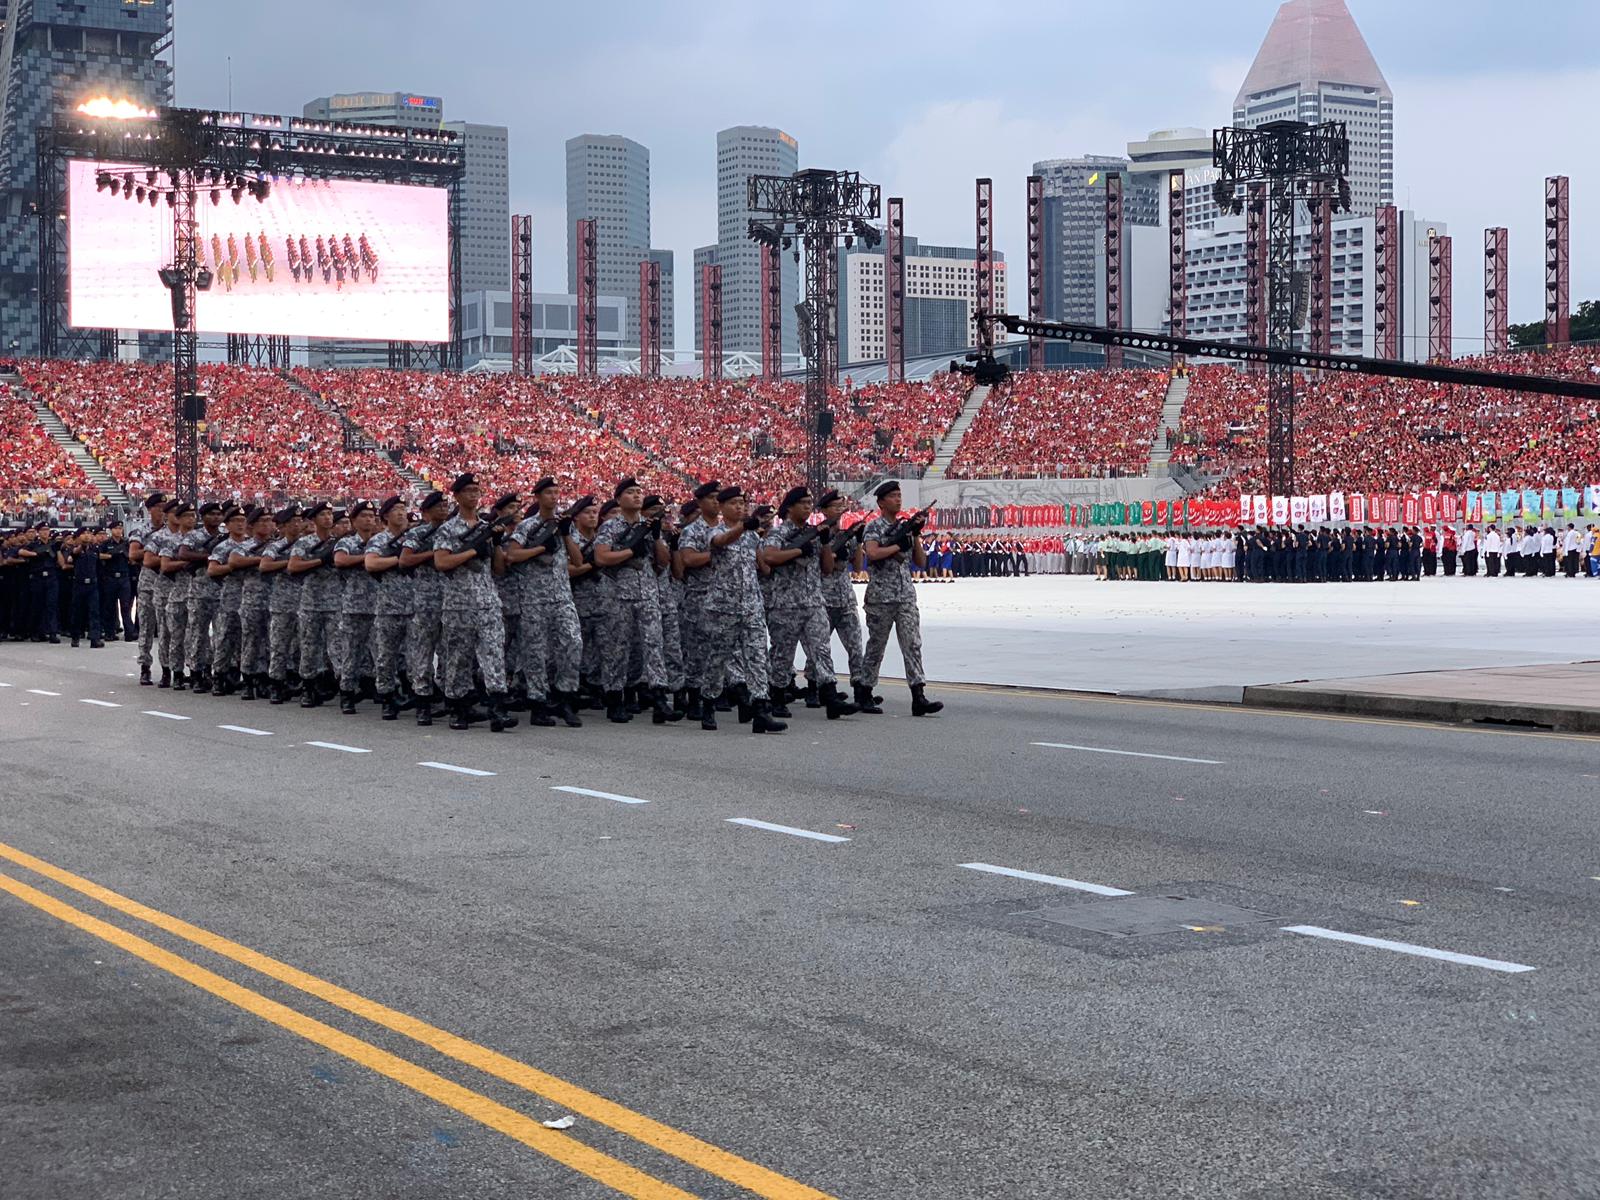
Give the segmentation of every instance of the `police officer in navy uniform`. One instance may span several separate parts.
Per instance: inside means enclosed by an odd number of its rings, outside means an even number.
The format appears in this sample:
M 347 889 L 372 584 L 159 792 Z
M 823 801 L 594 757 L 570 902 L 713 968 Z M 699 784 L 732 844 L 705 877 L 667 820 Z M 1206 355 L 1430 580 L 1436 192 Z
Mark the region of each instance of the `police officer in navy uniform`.
M 102 633 L 113 640 L 120 636 L 126 642 L 137 641 L 137 631 L 133 618 L 133 592 L 132 569 L 128 558 L 129 545 L 121 518 L 113 518 L 107 525 L 108 532 L 102 548 L 103 556 L 101 573 Z
M 75 535 L 62 551 L 70 564 L 71 582 L 70 630 L 72 647 L 77 648 L 86 630 L 93 648 L 104 648 L 100 587 L 102 559 L 101 531 L 87 530 L 80 526 Z

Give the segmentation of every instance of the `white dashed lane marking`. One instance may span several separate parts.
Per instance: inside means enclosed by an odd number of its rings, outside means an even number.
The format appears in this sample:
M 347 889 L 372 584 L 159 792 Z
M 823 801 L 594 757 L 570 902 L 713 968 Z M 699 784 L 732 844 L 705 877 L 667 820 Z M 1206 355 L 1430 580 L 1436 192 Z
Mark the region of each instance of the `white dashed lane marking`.
M 97 699 L 85 698 L 78 701 L 81 703 L 99 707 L 112 708 L 121 708 L 122 704 Z
M 1083 881 L 983 863 L 972 862 L 959 864 L 963 868 L 1076 890 L 1109 897 L 1119 897 L 1135 894 L 1130 891 Z
M 1121 756 L 1127 756 L 1205 765 L 1226 765 L 1220 760 L 1214 760 L 1111 749 L 1074 744 L 1047 742 L 1031 742 L 1035 746 L 1071 750 Z
M 636 805 L 648 803 L 648 800 L 574 786 L 562 785 L 552 787 L 550 790 L 612 800 L 621 803 Z
M 1404 954 L 1482 968 L 1503 973 L 1522 973 L 1536 970 L 1533 966 L 1431 948 L 1413 944 L 1353 934 L 1312 926 L 1284 926 L 1282 931 L 1306 936 L 1392 951 Z
M 254 728 L 228 724 L 222 724 L 217 727 L 222 730 L 255 736 L 272 736 L 272 731 L 268 731 Z
M 187 716 L 167 712 L 158 710 L 143 710 L 143 714 L 165 719 L 179 721 L 187 721 L 191 719 Z
M 31 688 L 26 689 L 28 693 L 38 695 L 50 697 L 59 697 L 62 693 L 41 689 Z
M 739 817 L 725 819 L 730 823 L 769 831 L 778 832 L 807 839 L 830 843 L 843 843 L 851 840 L 847 837 L 829 834 L 771 823 L 755 819 Z
M 435 761 L 425 761 L 416 764 L 420 767 L 429 768 L 471 776 L 480 777 L 493 777 L 495 772 L 477 769 Z
M 341 744 L 321 741 L 307 741 L 305 745 L 342 752 L 356 754 L 371 753 L 368 749 Z

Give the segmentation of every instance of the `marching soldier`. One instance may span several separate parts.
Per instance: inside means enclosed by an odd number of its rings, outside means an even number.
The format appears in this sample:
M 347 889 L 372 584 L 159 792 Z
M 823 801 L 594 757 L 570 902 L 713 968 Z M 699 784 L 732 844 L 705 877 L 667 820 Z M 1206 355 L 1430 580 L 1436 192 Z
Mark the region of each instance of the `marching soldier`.
M 681 579 L 677 577 L 675 557 L 679 536 L 679 527 L 675 523 L 666 527 L 665 536 L 656 539 L 651 562 L 661 621 L 663 659 L 673 710 L 681 717 L 686 714 L 687 698 L 682 633 Z M 659 497 L 646 496 L 643 513 L 647 520 L 666 515 L 667 506 Z M 698 506 L 691 500 L 677 516 L 677 523 L 685 519 L 684 513 L 697 514 Z
M 720 486 L 713 479 L 703 484 L 693 492 L 698 514 L 683 527 L 679 534 L 675 567 L 683 582 L 680 617 L 689 719 L 700 719 L 702 704 L 715 706 L 717 695 L 705 692 L 705 677 L 710 655 L 710 637 L 705 608 L 705 600 L 712 577 L 710 540 L 720 520 L 720 507 L 716 498 Z
M 177 523 L 173 537 L 162 544 L 161 571 L 169 580 L 165 612 L 163 661 L 173 666 L 171 685 L 174 691 L 186 690 L 189 680 L 185 673 L 190 561 L 183 556 L 195 531 L 195 514 L 192 504 L 180 501 L 174 510 Z
M 417 725 L 431 727 L 434 704 L 438 698 L 435 662 L 441 631 L 442 580 L 434 565 L 434 542 L 440 529 L 449 517 L 448 504 L 442 493 L 435 491 L 423 499 L 420 506 L 421 520 L 403 536 L 399 569 L 412 572 L 412 618 L 408 627 L 404 656 L 417 706 Z
M 804 647 L 808 672 L 816 682 L 830 721 L 857 712 L 856 706 L 845 701 L 839 694 L 830 647 L 831 632 L 822 596 L 820 568 L 820 544 L 831 530 L 824 524 L 809 524 L 813 500 L 807 488 L 797 486 L 785 494 L 777 509 L 780 522 L 764 538 L 760 553 L 771 571 L 770 650 L 770 686 L 787 688 L 792 682 L 796 644 Z
M 223 505 L 214 501 L 203 504 L 199 511 L 201 526 L 191 531 L 179 548 L 179 556 L 187 565 L 187 610 L 185 623 L 184 662 L 190 688 L 198 695 L 211 691 L 211 627 L 221 595 L 220 580 L 214 580 L 207 573 L 210 556 L 226 535 L 222 529 Z
M 149 686 L 160 624 L 160 603 L 158 597 L 162 578 L 159 568 L 159 554 L 151 554 L 152 538 L 166 527 L 165 498 L 159 491 L 147 496 L 144 503 L 145 516 L 127 529 L 130 568 L 136 572 L 136 599 L 139 681 L 142 686 Z M 162 662 L 165 674 L 166 661 L 163 656 Z
M 247 516 L 250 534 L 246 549 L 234 549 L 229 560 L 231 572 L 242 575 L 239 598 L 240 672 L 242 677 L 241 700 L 267 699 L 269 688 L 270 620 L 268 598 L 273 577 L 262 572 L 260 567 L 265 551 L 277 538 L 277 525 L 273 514 L 259 507 L 251 509 Z
M 613 587 L 603 666 L 608 720 L 624 723 L 647 699 L 651 706 L 655 725 L 682 718 L 673 714 L 667 699 L 658 595 L 648 562 L 653 558 L 660 529 L 659 521 L 647 521 L 642 517 L 643 490 L 631 476 L 619 481 L 614 492 L 617 508 L 599 528 L 593 550 L 594 561 L 611 576 Z
M 534 487 L 535 507 L 513 532 L 504 549 L 509 565 L 520 565 L 525 572 L 521 601 L 521 670 L 530 698 L 530 724 L 544 726 L 554 725 L 557 716 L 570 727 L 581 727 L 581 719 L 576 715 L 583 636 L 568 570 L 581 564 L 570 539 L 573 521 L 571 515 L 558 515 L 559 491 L 555 479 L 545 476 Z
M 742 708 L 749 708 L 752 733 L 778 733 L 788 728 L 784 722 L 772 719 L 767 684 L 770 668 L 767 632 L 757 569 L 760 518 L 747 512 L 747 501 L 740 487 L 728 487 L 717 493 L 722 522 L 711 537 L 712 579 L 706 598 L 707 623 L 711 637 L 710 659 L 705 679 L 706 697 L 718 695 L 733 663 L 737 662 L 742 680 L 735 686 Z M 702 729 L 716 730 L 715 705 L 702 703 Z
M 457 514 L 441 526 L 434 540 L 435 566 L 444 578 L 441 605 L 442 630 L 440 656 L 446 702 L 452 713 L 450 728 L 468 730 L 475 665 L 484 681 L 491 732 L 499 732 L 515 727 L 517 720 L 506 713 L 505 633 L 491 571 L 496 524 L 481 517 L 478 510 L 481 489 L 472 473 L 463 473 L 451 484 L 458 508 Z
M 526 582 L 523 568 L 512 564 L 504 552 L 506 534 L 518 524 L 521 516 L 521 498 L 514 492 L 500 496 L 491 510 L 491 519 L 499 523 L 491 575 L 494 587 L 500 602 L 505 641 L 503 655 L 512 692 L 521 700 L 525 698 L 518 677 L 521 666 L 520 619 L 522 608 L 522 592 Z
M 579 499 L 567 513 L 573 519 L 572 541 L 579 560 L 569 568 L 569 578 L 576 611 L 580 622 L 581 647 L 579 672 L 585 702 L 589 707 L 603 708 L 605 704 L 603 690 L 603 646 L 610 580 L 594 563 L 594 545 L 599 526 L 599 515 L 595 507 L 595 496 L 586 496 Z
M 238 688 L 241 674 L 240 657 L 242 638 L 240 607 L 243 586 L 247 573 L 255 574 L 246 568 L 235 569 L 233 560 L 236 555 L 242 556 L 256 549 L 248 534 L 251 514 L 239 509 L 232 509 L 225 522 L 226 538 L 213 549 L 206 569 L 209 576 L 221 585 L 212 638 L 211 657 L 215 694 L 222 696 L 231 694 Z
M 921 648 L 920 616 L 909 567 L 927 565 L 920 535 L 924 513 L 901 521 L 902 493 L 898 482 L 888 481 L 875 490 L 880 515 L 869 522 L 863 534 L 863 553 L 869 576 L 865 600 L 867 631 L 866 671 L 868 687 L 875 686 L 891 629 L 896 632 L 913 701 L 913 716 L 932 715 L 942 710 L 942 702 L 926 700 Z
M 334 566 L 341 585 L 339 622 L 338 629 L 340 710 L 343 715 L 355 715 L 364 677 L 371 674 L 371 640 L 377 604 L 377 580 L 366 568 L 367 548 L 376 531 L 376 514 L 371 504 L 361 500 L 348 512 L 352 531 L 334 544 Z
M 286 702 L 293 690 L 293 682 L 298 676 L 299 648 L 299 608 L 304 577 L 287 569 L 293 550 L 309 526 L 296 506 L 290 505 L 274 514 L 279 535 L 264 547 L 258 562 L 258 571 L 268 578 L 267 602 L 268 620 L 268 670 L 271 704 L 280 705 Z
M 305 513 L 311 527 L 291 548 L 287 571 L 300 579 L 299 612 L 299 670 L 303 692 L 301 707 L 318 707 L 337 692 L 337 679 L 330 653 L 330 645 L 336 629 L 341 597 L 334 566 L 336 540 L 334 536 L 335 516 L 327 503 L 318 502 Z
M 854 698 L 858 711 L 868 714 L 881 713 L 880 702 L 867 683 L 859 608 L 851 578 L 852 569 L 858 568 L 861 560 L 861 536 L 867 527 L 865 522 L 857 523 L 851 530 L 835 532 L 846 508 L 846 501 L 838 492 L 830 489 L 821 497 L 821 506 L 830 531 L 820 550 L 821 589 L 831 631 L 837 635 L 846 655 Z
M 365 569 L 376 582 L 376 599 L 371 642 L 374 661 L 376 694 L 382 709 L 382 720 L 395 721 L 403 707 L 399 694 L 403 682 L 402 665 L 405 646 L 414 611 L 415 571 L 402 566 L 405 542 L 410 526 L 410 514 L 399 496 L 391 496 L 380 504 L 378 514 L 384 526 L 365 546 Z

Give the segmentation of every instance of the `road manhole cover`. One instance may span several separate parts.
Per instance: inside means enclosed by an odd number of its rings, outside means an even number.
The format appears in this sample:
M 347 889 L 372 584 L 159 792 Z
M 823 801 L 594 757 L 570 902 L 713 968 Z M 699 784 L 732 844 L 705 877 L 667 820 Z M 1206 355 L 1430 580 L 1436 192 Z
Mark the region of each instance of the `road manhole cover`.
M 1041 920 L 1116 937 L 1133 937 L 1188 932 L 1225 932 L 1237 927 L 1275 920 L 1274 914 L 1202 898 L 1167 895 L 1163 896 L 1138 896 L 1100 901 L 1049 906 L 1036 909 L 1027 915 Z

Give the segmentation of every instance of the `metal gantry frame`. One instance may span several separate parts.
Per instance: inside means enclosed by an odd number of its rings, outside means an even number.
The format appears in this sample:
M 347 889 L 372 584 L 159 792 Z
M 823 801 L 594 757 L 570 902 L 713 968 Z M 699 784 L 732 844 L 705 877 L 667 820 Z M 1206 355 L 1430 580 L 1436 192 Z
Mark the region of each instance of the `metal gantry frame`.
M 643 378 L 658 379 L 661 375 L 661 303 L 660 262 L 654 259 L 644 259 L 639 263 L 639 308 L 640 350 L 639 373 Z
M 798 242 L 805 248 L 805 300 L 801 307 L 801 348 L 806 358 L 805 378 L 808 445 L 807 484 L 816 492 L 827 486 L 827 441 L 832 431 L 832 415 L 828 407 L 829 389 L 837 374 L 837 256 L 841 237 L 860 239 L 869 250 L 880 242 L 881 234 L 871 223 L 880 216 L 880 188 L 861 179 L 857 172 L 804 169 L 790 176 L 752 175 L 747 182 L 747 206 L 753 215 L 747 230 L 757 244 L 788 249 Z
M 1567 344 L 1570 340 L 1570 276 L 1569 181 L 1567 176 L 1551 176 L 1545 182 L 1544 220 L 1545 226 L 1545 344 L 1553 346 Z
M 776 382 L 782 377 L 783 341 L 782 252 L 777 243 L 760 245 L 761 331 L 761 378 L 768 382 Z
M 1169 230 L 1169 329 L 1173 336 L 1182 337 L 1187 335 L 1186 208 L 1186 172 L 1181 169 L 1169 171 L 1167 182 L 1167 215 Z M 1182 367 L 1182 357 L 1174 360 L 1174 367 Z
M 1452 244 L 1449 235 L 1433 234 L 1429 240 L 1429 312 L 1428 357 L 1431 362 L 1447 362 L 1453 357 L 1452 348 Z
M 1245 319 L 1247 340 L 1255 344 L 1267 344 L 1267 315 L 1265 302 L 1267 279 L 1266 208 L 1266 184 L 1254 183 L 1249 185 L 1246 203 L 1245 275 Z
M 592 378 L 598 376 L 597 222 L 591 218 L 580 218 L 575 221 L 577 291 L 576 302 L 576 343 L 578 375 Z
M 532 306 L 532 215 L 513 215 L 511 219 L 512 369 L 515 374 L 529 375 L 533 373 L 534 348 Z
M 978 178 L 975 182 L 975 277 L 976 290 L 975 315 L 995 312 L 993 194 L 992 178 Z M 990 353 L 994 344 L 994 334 L 991 324 L 981 316 L 976 316 L 975 343 L 980 354 Z
M 290 338 L 286 335 L 262 335 L 228 334 L 226 338 L 227 362 L 231 365 L 241 365 L 282 369 L 290 366 Z M 115 331 L 108 331 L 113 345 L 101 353 L 102 359 L 115 356 Z
M 1039 320 L 1044 318 L 1044 243 L 1043 230 L 1044 208 L 1044 181 L 1042 176 L 1035 174 L 1027 177 L 1026 199 L 1027 265 L 1027 288 L 1028 314 L 1031 319 Z M 1045 363 L 1045 350 L 1043 338 L 1030 338 L 1028 345 L 1028 366 L 1030 370 L 1043 370 Z
M 905 295 L 905 268 L 903 198 L 891 197 L 887 199 L 886 222 L 886 240 L 884 266 L 885 306 L 885 344 L 886 380 L 890 383 L 904 382 L 905 375 L 904 307 Z
M 1332 352 L 1331 312 L 1332 304 L 1332 197 L 1323 192 L 1311 200 L 1311 262 L 1309 303 L 1310 349 L 1322 353 Z
M 1486 354 L 1504 353 L 1508 348 L 1508 230 L 1504 227 L 1490 227 L 1484 231 L 1484 350 Z
M 1373 218 L 1374 302 L 1374 356 L 1380 359 L 1398 359 L 1401 355 L 1403 282 L 1399 249 L 1400 231 L 1399 211 L 1395 205 L 1390 204 L 1377 207 Z
M 1123 287 L 1124 280 L 1122 247 L 1124 223 L 1123 208 L 1123 181 L 1120 172 L 1108 171 L 1105 178 L 1104 241 L 1106 324 L 1108 328 L 1121 329 L 1125 327 Z M 1115 369 L 1124 365 L 1121 347 L 1108 347 L 1106 351 L 1106 367 Z
M 702 333 L 702 379 L 707 382 L 720 381 L 722 377 L 723 307 L 722 269 L 720 265 L 704 264 L 702 268 L 701 287 Z
M 1238 212 L 1241 186 L 1247 188 L 1255 229 L 1254 242 L 1264 250 L 1264 268 L 1252 253 L 1249 270 L 1257 276 L 1255 294 L 1257 323 L 1252 323 L 1251 340 L 1264 331 L 1264 344 L 1281 349 L 1292 348 L 1295 311 L 1294 232 L 1296 201 L 1328 196 L 1336 212 L 1350 209 L 1348 133 L 1342 121 L 1312 125 L 1296 121 L 1277 121 L 1249 129 L 1228 127 L 1213 132 L 1214 163 L 1220 173 L 1213 190 L 1219 209 Z M 1295 473 L 1294 429 L 1295 386 L 1293 370 L 1274 360 L 1268 360 L 1267 471 L 1269 490 L 1276 495 L 1293 495 Z M 1255 213 L 1258 204 L 1265 204 L 1265 213 Z M 1247 305 L 1251 290 L 1247 282 Z

